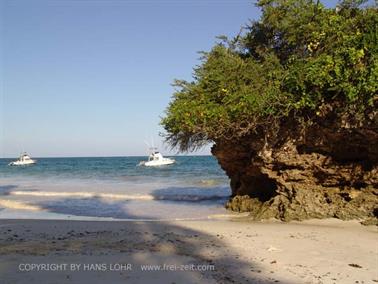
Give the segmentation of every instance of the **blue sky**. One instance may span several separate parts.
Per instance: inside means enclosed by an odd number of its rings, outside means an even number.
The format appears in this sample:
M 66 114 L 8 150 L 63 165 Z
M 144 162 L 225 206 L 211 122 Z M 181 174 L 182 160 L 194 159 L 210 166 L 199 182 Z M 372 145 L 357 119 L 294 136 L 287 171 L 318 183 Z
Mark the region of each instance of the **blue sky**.
M 210 49 L 219 34 L 234 36 L 243 24 L 260 16 L 252 1 L 237 0 L 201 1 L 168 1 L 42 0 L 0 0 L 2 21 L 0 38 L 2 55 L 0 63 L 2 87 L 0 106 L 0 157 L 15 157 L 23 150 L 36 157 L 49 156 L 104 156 L 145 155 L 146 147 L 143 141 L 153 139 L 163 152 L 170 153 L 161 143 L 159 121 L 173 93 L 172 83 L 175 78 L 191 80 L 192 67 L 199 63 L 198 51 Z M 209 154 L 209 147 L 200 150 L 197 154 Z M 327 1 L 327 6 L 334 6 L 338 1 Z

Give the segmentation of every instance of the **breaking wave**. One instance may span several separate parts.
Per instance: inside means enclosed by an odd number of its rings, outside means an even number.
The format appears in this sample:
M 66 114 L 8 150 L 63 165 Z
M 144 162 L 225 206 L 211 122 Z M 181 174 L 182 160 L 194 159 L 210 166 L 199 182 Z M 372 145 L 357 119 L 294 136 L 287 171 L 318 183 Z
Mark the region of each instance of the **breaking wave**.
M 35 205 L 31 205 L 23 202 L 17 201 L 0 199 L 0 207 L 11 209 L 25 210 L 40 211 L 44 209 L 40 207 Z
M 104 199 L 125 200 L 133 200 L 150 201 L 154 200 L 169 201 L 185 201 L 187 202 L 219 200 L 226 199 L 228 196 L 215 194 L 210 195 L 192 194 L 166 194 L 162 193 L 152 194 L 126 194 L 106 193 L 84 192 L 65 192 L 43 191 L 13 191 L 8 194 L 10 195 L 23 196 L 46 197 L 55 197 L 78 198 L 100 198 Z

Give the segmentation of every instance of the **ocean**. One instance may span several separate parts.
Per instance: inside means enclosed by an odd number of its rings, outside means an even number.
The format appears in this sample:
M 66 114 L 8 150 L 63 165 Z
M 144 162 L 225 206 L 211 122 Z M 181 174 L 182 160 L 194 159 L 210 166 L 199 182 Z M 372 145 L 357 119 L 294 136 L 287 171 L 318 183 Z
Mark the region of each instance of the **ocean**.
M 8 218 L 13 219 L 63 219 L 86 220 L 186 220 L 206 219 L 227 214 L 224 205 L 230 195 L 229 180 L 218 164 L 215 158 L 211 156 L 175 156 L 176 163 L 168 166 L 154 167 L 146 167 L 137 165 L 148 157 L 108 157 L 76 158 L 37 158 L 37 164 L 30 166 L 7 166 L 12 159 L 0 159 L 0 219 Z

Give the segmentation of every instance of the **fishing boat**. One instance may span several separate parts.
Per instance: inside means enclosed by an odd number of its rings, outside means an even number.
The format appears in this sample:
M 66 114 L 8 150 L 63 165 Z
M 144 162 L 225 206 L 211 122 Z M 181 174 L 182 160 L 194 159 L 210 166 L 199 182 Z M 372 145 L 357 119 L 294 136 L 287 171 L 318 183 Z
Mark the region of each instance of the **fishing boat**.
M 25 152 L 21 154 L 18 160 L 10 162 L 8 165 L 11 166 L 18 166 L 31 165 L 36 163 L 36 160 L 31 159 L 29 155 Z
M 170 165 L 175 163 L 175 160 L 170 158 L 164 158 L 162 154 L 158 151 L 157 152 L 157 148 L 151 148 L 150 150 L 150 154 L 148 157 L 148 161 L 143 161 L 138 165 L 149 166 L 147 167 L 159 166 Z

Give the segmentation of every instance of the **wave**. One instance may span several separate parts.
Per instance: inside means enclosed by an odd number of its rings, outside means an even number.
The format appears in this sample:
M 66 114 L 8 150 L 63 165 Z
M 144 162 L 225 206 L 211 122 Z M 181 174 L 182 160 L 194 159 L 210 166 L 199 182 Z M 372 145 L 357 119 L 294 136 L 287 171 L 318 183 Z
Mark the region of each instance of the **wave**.
M 189 202 L 202 201 L 206 201 L 226 199 L 228 197 L 224 195 L 209 195 L 187 194 L 146 194 L 142 195 L 136 194 L 135 195 L 129 194 L 98 193 L 88 192 L 64 192 L 42 191 L 13 191 L 8 194 L 12 195 L 23 196 L 48 197 L 54 197 L 93 198 L 113 199 L 120 200 L 135 200 L 150 201 L 154 200 L 169 201 L 184 201 Z
M 216 195 L 196 195 L 182 194 L 172 195 L 174 194 L 171 194 L 167 195 L 158 195 L 154 196 L 154 199 L 157 200 L 177 201 L 184 201 L 189 202 L 202 201 L 221 200 L 228 198 L 226 197 L 228 196 Z
M 210 187 L 217 186 L 221 185 L 225 183 L 224 180 L 218 179 L 204 179 L 197 181 L 197 183 L 196 184 L 200 186 L 206 187 Z
M 44 209 L 38 206 L 28 204 L 23 202 L 17 201 L 0 199 L 0 207 L 11 209 L 26 210 L 38 211 L 42 211 Z
M 17 195 L 43 197 L 66 197 L 89 198 L 98 198 L 113 199 L 136 200 L 154 200 L 153 196 L 149 195 L 134 195 L 120 194 L 104 193 L 82 192 L 59 192 L 37 191 L 12 191 L 9 195 Z

